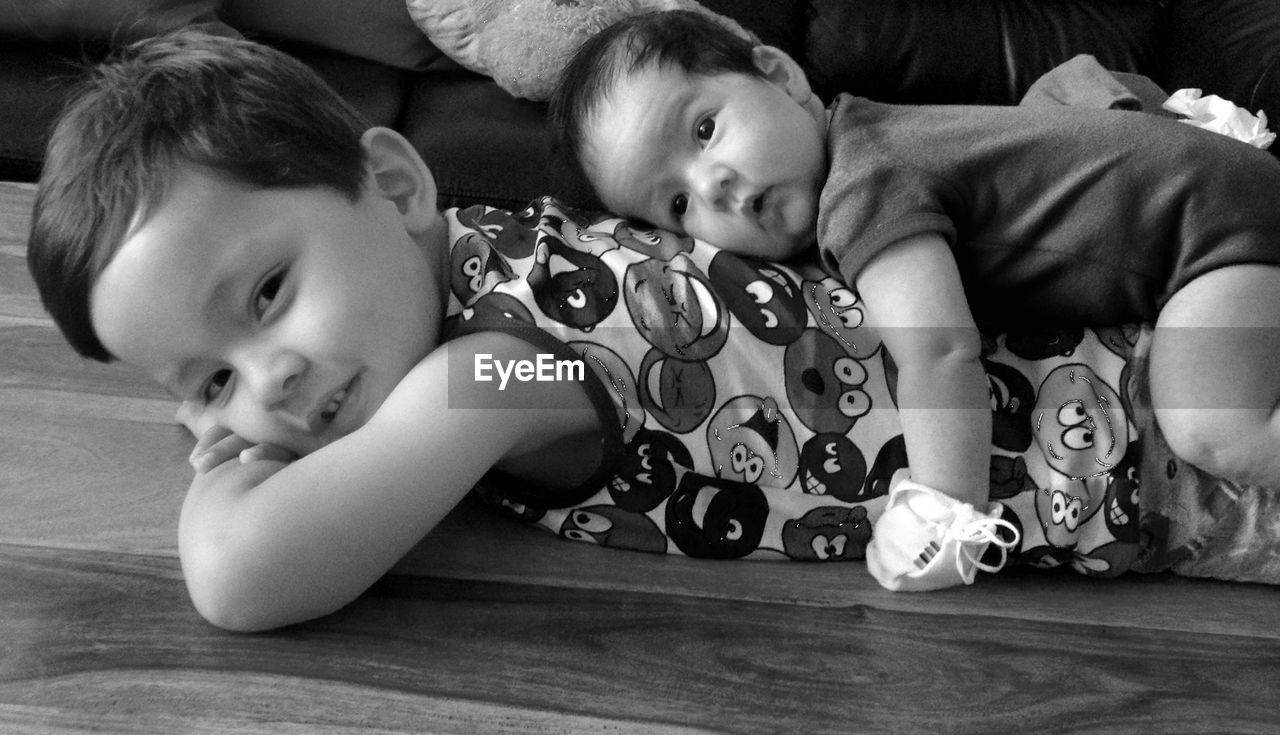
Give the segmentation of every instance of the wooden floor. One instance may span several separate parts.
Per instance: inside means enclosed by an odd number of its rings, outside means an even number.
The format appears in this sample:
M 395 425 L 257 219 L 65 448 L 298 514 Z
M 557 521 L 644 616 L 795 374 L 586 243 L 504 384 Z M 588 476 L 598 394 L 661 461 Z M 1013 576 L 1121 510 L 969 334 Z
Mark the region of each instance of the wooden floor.
M 175 530 L 191 439 L 172 422 L 173 407 L 162 394 L 122 369 L 83 362 L 68 350 L 40 308 L 24 264 L 31 188 L 0 183 L 0 732 L 226 733 L 230 732 L 659 733 L 754 732 L 1276 733 L 1280 725 L 1280 589 L 1156 575 L 1100 582 L 1068 574 L 1015 573 L 962 589 L 918 596 L 881 591 L 859 563 L 828 566 L 780 562 L 706 562 L 600 549 L 558 540 L 465 503 L 367 595 L 336 615 L 274 633 L 244 636 L 217 631 L 200 620 L 186 598 L 175 553 Z

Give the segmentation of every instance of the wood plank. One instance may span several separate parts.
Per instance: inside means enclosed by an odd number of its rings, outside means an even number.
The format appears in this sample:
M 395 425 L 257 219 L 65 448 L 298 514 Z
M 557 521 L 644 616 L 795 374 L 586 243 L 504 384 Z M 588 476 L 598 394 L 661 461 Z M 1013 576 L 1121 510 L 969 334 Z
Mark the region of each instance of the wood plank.
M 0 637 L 8 649 L 0 664 L 0 715 L 16 725 L 49 711 L 64 728 L 105 720 L 111 727 L 147 729 L 147 722 L 237 727 L 345 728 L 365 721 L 386 731 L 413 730 L 428 722 L 459 722 L 458 731 L 487 731 L 489 711 L 501 712 L 506 730 L 635 730 L 644 724 L 722 732 L 1200 732 L 1272 732 L 1278 715 L 1273 693 L 1280 684 L 1280 643 L 1241 636 L 1176 633 L 1019 619 L 1011 616 L 962 616 L 882 610 L 867 606 L 821 607 L 630 592 L 601 595 L 586 589 L 390 576 L 339 614 L 273 633 L 249 636 L 220 632 L 201 623 L 190 610 L 173 560 L 0 547 Z
M 4 419 L 0 424 L 0 538 L 2 542 L 174 554 L 178 512 L 191 475 L 185 460 L 192 444 L 188 433 L 171 421 L 169 404 L 145 400 L 16 388 L 0 387 L 0 405 L 4 405 Z
M 1142 628 L 1209 635 L 1240 634 L 1272 641 L 1280 640 L 1280 587 L 1184 578 L 1169 574 L 1147 575 L 1134 573 L 1115 580 L 1092 579 L 1069 571 L 1014 570 L 994 577 L 983 575 L 975 585 L 922 594 L 892 593 L 880 587 L 861 563 L 801 563 L 786 561 L 743 561 L 730 563 L 601 548 L 587 543 L 570 543 L 530 526 L 516 526 L 472 499 L 463 502 L 394 569 L 400 574 L 572 587 L 583 590 L 644 592 L 816 607 L 847 608 L 865 606 L 887 611 L 916 612 L 963 617 L 1019 618 L 1051 624 L 1085 623 L 1103 628 Z
M 164 389 L 137 371 L 119 363 L 105 364 L 78 357 L 52 325 L 0 319 L 0 343 L 5 346 L 0 352 L 0 385 L 26 387 L 35 389 L 75 391 L 88 394 L 127 396 L 155 399 L 172 400 Z
M 1134 575 L 1122 580 L 1092 580 L 1070 573 L 1031 572 L 984 580 L 980 585 L 922 596 L 888 593 L 875 584 L 861 564 L 822 565 L 764 561 L 724 563 L 610 550 L 562 540 L 498 515 L 476 501 L 464 502 L 396 566 L 398 573 L 459 579 L 563 585 L 585 590 L 655 592 L 722 599 L 827 606 L 871 605 L 884 610 L 924 610 L 950 615 L 1016 615 L 1048 622 L 1088 621 L 1105 626 L 1139 626 L 1187 632 L 1236 632 L 1271 639 L 1280 637 L 1280 591 L 1273 587 Z M 185 431 L 167 421 L 167 403 L 22 390 L 0 391 L 13 422 L 0 423 L 0 499 L 7 511 L 0 515 L 0 541 L 60 548 L 108 550 L 173 557 L 176 553 L 176 524 L 183 492 L 191 476 L 184 460 L 191 441 Z
M 9 246 L 24 246 L 29 233 L 32 207 L 36 188 L 34 184 L 18 182 L 0 182 L 0 247 Z

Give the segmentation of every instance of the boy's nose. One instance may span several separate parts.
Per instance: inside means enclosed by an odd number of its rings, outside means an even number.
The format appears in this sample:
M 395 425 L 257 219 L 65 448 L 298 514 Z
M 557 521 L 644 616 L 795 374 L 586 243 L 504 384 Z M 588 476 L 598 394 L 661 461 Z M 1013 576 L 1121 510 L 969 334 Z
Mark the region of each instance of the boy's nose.
M 249 388 L 260 403 L 267 408 L 279 408 L 293 395 L 299 386 L 306 369 L 306 361 L 298 353 L 288 350 L 280 350 L 272 353 L 263 355 L 254 360 L 251 368 L 245 371 L 245 378 L 249 383 Z

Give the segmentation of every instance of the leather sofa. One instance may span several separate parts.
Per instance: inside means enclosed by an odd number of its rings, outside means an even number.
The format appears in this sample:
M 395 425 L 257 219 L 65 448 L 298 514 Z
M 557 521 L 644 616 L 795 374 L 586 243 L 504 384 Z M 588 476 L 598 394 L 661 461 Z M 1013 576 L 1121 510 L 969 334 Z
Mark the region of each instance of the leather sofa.
M 595 206 L 594 196 L 550 154 L 543 104 L 512 98 L 486 78 L 461 69 L 433 48 L 411 22 L 401 0 L 85 0 L 97 9 L 125 5 L 126 18 L 79 19 L 72 13 L 35 18 L 43 7 L 76 5 L 38 0 L 25 7 L 15 0 L 0 9 L 0 180 L 34 180 L 38 175 L 45 136 L 70 83 L 113 45 L 177 25 L 201 23 L 279 46 L 311 64 L 375 124 L 398 128 L 418 147 L 438 178 L 442 207 L 480 202 L 513 208 L 549 192 L 579 206 Z M 1280 125 L 1280 3 L 1275 0 L 703 0 L 708 7 L 728 15 L 801 61 L 824 99 L 841 90 L 892 102 L 1014 104 L 1037 77 L 1075 54 L 1090 53 L 1109 69 L 1144 74 L 1169 91 L 1192 86 L 1226 98 Z

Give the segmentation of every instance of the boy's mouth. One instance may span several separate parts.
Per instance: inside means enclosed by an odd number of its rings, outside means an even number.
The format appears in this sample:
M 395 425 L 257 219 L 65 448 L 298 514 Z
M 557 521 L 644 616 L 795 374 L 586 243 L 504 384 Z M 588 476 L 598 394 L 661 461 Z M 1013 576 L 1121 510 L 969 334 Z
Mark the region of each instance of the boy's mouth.
M 332 423 L 350 395 L 351 395 L 361 374 L 357 373 L 351 380 L 332 394 L 320 412 L 319 416 L 322 422 L 326 425 Z
M 348 392 L 346 388 L 342 388 L 338 393 L 331 397 L 329 402 L 321 412 L 321 419 L 327 423 L 332 421 L 336 415 L 346 397 Z

